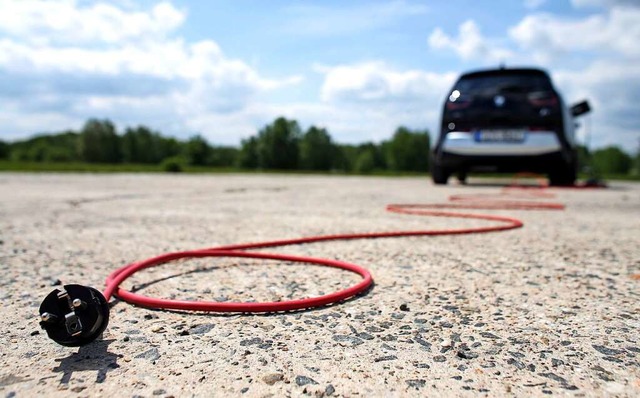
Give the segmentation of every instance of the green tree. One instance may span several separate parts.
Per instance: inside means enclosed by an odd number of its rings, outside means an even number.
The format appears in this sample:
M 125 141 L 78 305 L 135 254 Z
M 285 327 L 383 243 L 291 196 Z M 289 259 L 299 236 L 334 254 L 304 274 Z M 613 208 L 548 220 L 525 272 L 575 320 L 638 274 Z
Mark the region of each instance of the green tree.
M 299 153 L 298 144 L 300 139 L 301 133 L 299 125 L 295 120 L 288 120 L 281 116 L 271 124 L 266 126 L 258 133 L 257 144 L 258 166 L 265 169 L 278 169 L 282 170 L 289 169 L 297 169 L 299 161 Z
M 21 161 L 50 162 L 59 162 L 79 160 L 77 149 L 78 134 L 71 131 L 66 131 L 58 134 L 48 135 L 47 134 L 34 136 L 25 140 L 15 142 L 10 145 L 10 158 L 14 160 Z
M 239 151 L 236 147 L 222 146 L 213 146 L 207 163 L 212 166 L 217 167 L 232 167 L 236 164 L 236 160 L 238 156 Z
M 0 159 L 8 159 L 10 155 L 11 150 L 10 146 L 7 142 L 0 140 Z
M 619 148 L 615 146 L 610 146 L 605 148 L 594 151 L 592 157 L 594 166 L 598 172 L 609 174 L 628 174 L 632 165 L 632 160 L 630 156 Z
M 28 147 L 27 152 L 27 157 L 30 161 L 41 162 L 45 161 L 46 156 L 49 148 L 45 140 L 41 139 L 33 140 Z
M 427 131 L 419 132 L 421 131 L 411 132 L 408 128 L 401 126 L 395 132 L 391 140 L 383 143 L 383 148 L 387 164 L 390 169 L 398 171 L 428 171 L 428 162 L 430 143 L 429 135 Z
M 157 164 L 164 158 L 171 155 L 163 153 L 162 137 L 145 126 L 139 126 L 135 128 L 127 128 L 121 139 L 123 161 L 127 163 L 134 163 Z
M 336 149 L 328 132 L 323 128 L 318 128 L 312 125 L 301 138 L 299 147 L 300 167 L 305 170 L 330 170 L 333 166 Z
M 358 155 L 358 147 L 354 145 L 345 144 L 341 144 L 336 146 L 336 153 L 333 160 L 332 168 L 346 172 L 351 172 L 355 171 L 355 166 Z
M 387 168 L 387 165 L 382 151 L 382 147 L 373 143 L 367 143 L 357 146 L 357 153 L 354 164 L 354 171 L 360 173 L 368 173 L 375 170 L 383 170 Z
M 249 137 L 249 138 L 241 140 L 241 147 L 238 155 L 237 162 L 236 166 L 243 168 L 253 169 L 258 168 L 259 164 L 258 159 L 258 154 L 257 150 L 258 146 L 258 139 L 254 136 Z
M 206 140 L 200 135 L 195 135 L 188 140 L 185 147 L 185 153 L 188 163 L 192 165 L 206 165 L 209 159 L 212 150 L 210 146 Z
M 358 153 L 354 166 L 354 171 L 358 173 L 367 174 L 371 172 L 376 168 L 375 165 L 375 151 L 370 149 L 366 149 Z
M 164 159 L 174 157 L 179 155 L 184 152 L 184 148 L 185 144 L 172 137 L 166 138 L 168 137 L 160 137 L 160 146 L 161 158 Z
M 108 120 L 89 119 L 85 124 L 80 134 L 78 142 L 78 147 L 81 159 L 87 162 L 94 163 L 116 163 L 121 160 L 120 145 L 120 138 L 117 134 L 114 124 Z
M 640 176 L 640 145 L 633 160 L 633 164 L 631 172 L 632 175 L 636 177 Z
M 79 133 L 69 130 L 68 130 L 58 134 L 50 136 L 46 140 L 48 147 L 44 160 L 50 162 L 68 162 L 81 160 L 77 149 L 79 137 Z

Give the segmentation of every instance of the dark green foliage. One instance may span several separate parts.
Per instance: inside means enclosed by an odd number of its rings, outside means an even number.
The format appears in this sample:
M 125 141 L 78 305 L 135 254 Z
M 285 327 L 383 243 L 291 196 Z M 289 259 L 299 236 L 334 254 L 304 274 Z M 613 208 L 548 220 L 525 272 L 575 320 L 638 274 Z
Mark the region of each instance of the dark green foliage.
M 0 159 L 8 159 L 10 154 L 10 146 L 7 142 L 0 140 Z
M 333 168 L 345 172 L 349 172 L 355 170 L 355 166 L 358 155 L 358 148 L 353 145 L 337 145 L 335 156 L 333 160 Z
M 77 148 L 78 134 L 73 132 L 68 131 L 55 135 L 39 135 L 24 141 L 17 142 L 10 145 L 10 154 L 7 154 L 7 158 L 18 161 L 53 162 L 67 162 L 80 160 Z
M 85 124 L 80 134 L 78 146 L 80 157 L 83 160 L 90 163 L 116 163 L 121 161 L 120 138 L 116 133 L 115 127 L 111 121 L 105 120 L 90 119 Z
M 594 168 L 600 173 L 609 174 L 627 174 L 631 170 L 632 160 L 630 156 L 619 148 L 614 146 L 610 146 L 606 148 L 594 151 L 592 156 Z
M 331 169 L 333 165 L 337 150 L 329 134 L 326 129 L 313 126 L 307 130 L 300 141 L 299 150 L 300 168 L 304 170 L 319 170 L 326 171 Z
M 231 167 L 235 166 L 237 157 L 238 158 L 239 151 L 236 147 L 222 146 L 212 146 L 211 149 L 210 155 L 207 162 L 207 166 L 220 167 Z
M 170 157 L 179 155 L 183 149 L 183 143 L 179 142 L 176 138 L 170 138 L 162 137 L 160 143 L 161 147 L 161 151 L 164 157 Z
M 208 143 L 203 137 L 199 135 L 195 135 L 188 140 L 185 147 L 185 155 L 189 164 L 192 165 L 207 165 L 212 149 Z
M 633 163 L 631 171 L 630 170 L 631 175 L 636 177 L 640 176 L 640 149 L 639 149 L 636 154 L 633 160 Z
M 354 167 L 354 171 L 358 173 L 366 174 L 370 173 L 375 170 L 376 166 L 375 157 L 375 150 L 365 149 L 358 154 L 355 163 Z
M 383 170 L 387 169 L 387 166 L 383 152 L 382 146 L 377 145 L 373 143 L 366 143 L 358 146 L 357 149 L 357 156 L 354 165 L 353 171 L 360 173 L 368 173 L 377 170 Z
M 161 164 L 161 169 L 166 172 L 172 172 L 174 173 L 183 171 L 185 167 L 185 163 L 186 163 L 184 159 L 178 156 L 175 156 L 164 159 Z
M 383 148 L 388 168 L 397 171 L 428 171 L 428 157 L 430 146 L 430 142 L 429 135 L 427 131 L 420 132 L 420 131 L 413 132 L 406 128 L 401 126 L 396 131 L 391 140 L 383 143 Z
M 297 169 L 299 160 L 299 150 L 298 146 L 301 135 L 300 127 L 295 120 L 288 120 L 280 116 L 270 125 L 265 126 L 258 134 L 257 141 L 257 153 L 258 167 L 264 169 L 290 170 Z
M 425 133 L 413 132 L 400 127 L 392 139 L 381 144 L 368 143 L 357 145 L 336 145 L 326 129 L 312 126 L 303 134 L 297 122 L 281 117 L 264 127 L 255 135 L 242 140 L 240 148 L 225 146 L 212 146 L 200 135 L 193 136 L 186 142 L 164 137 L 145 126 L 127 128 L 122 136 L 118 135 L 113 124 L 107 120 L 90 119 L 80 133 L 70 132 L 54 135 L 47 135 L 9 144 L 9 150 L 1 153 L 16 161 L 61 162 L 83 161 L 95 163 L 160 164 L 162 169 L 175 168 L 173 164 L 180 164 L 182 170 L 186 165 L 223 168 L 236 167 L 250 169 L 281 170 L 337 171 L 366 173 L 385 170 L 394 165 L 394 170 L 425 170 L 421 164 L 427 158 L 428 140 Z M 163 163 L 168 157 L 172 160 Z
M 126 163 L 157 164 L 163 159 L 169 156 L 175 155 L 175 153 L 168 154 L 165 150 L 166 145 L 163 140 L 159 133 L 154 132 L 144 126 L 139 126 L 135 128 L 127 128 L 121 139 L 122 159 Z
M 242 168 L 253 169 L 258 168 L 258 141 L 257 137 L 253 136 L 246 139 L 241 140 L 241 148 L 238 155 L 237 166 Z

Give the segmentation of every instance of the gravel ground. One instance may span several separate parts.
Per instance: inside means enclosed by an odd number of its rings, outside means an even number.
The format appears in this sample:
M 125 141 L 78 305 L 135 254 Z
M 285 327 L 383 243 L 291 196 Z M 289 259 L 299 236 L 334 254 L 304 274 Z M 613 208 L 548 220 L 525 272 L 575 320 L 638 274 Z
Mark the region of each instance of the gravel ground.
M 273 397 L 306 395 L 315 396 L 640 396 L 640 184 L 615 183 L 607 190 L 556 190 L 556 200 L 567 205 L 566 211 L 475 211 L 481 213 L 512 215 L 524 221 L 523 229 L 480 235 L 403 238 L 310 244 L 265 251 L 340 259 L 370 268 L 377 285 L 365 295 L 336 305 L 314 310 L 264 315 L 214 315 L 156 311 L 119 303 L 111 309 L 111 320 L 103 340 L 78 349 L 61 347 L 49 340 L 38 324 L 38 306 L 43 297 L 59 284 L 80 283 L 102 288 L 105 276 L 116 267 L 166 252 L 245 242 L 344 232 L 445 228 L 492 224 L 486 221 L 418 217 L 385 213 L 386 203 L 444 203 L 452 193 L 497 193 L 500 187 L 488 180 L 472 179 L 469 186 L 434 187 L 424 178 L 402 178 L 248 175 L 168 175 L 0 174 L 0 316 L 3 326 L 0 336 L 0 393 L 6 396 L 246 396 Z M 283 300 L 328 293 L 355 283 L 359 278 L 347 272 L 315 266 L 232 259 L 210 259 L 167 264 L 136 276 L 124 285 L 157 297 L 217 300 Z

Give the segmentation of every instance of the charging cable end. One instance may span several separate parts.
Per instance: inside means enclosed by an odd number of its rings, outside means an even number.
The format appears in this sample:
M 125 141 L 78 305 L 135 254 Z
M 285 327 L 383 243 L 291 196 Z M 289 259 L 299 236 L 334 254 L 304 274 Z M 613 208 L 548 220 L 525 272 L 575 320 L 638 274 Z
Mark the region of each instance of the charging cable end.
M 64 346 L 74 347 L 86 345 L 100 337 L 108 324 L 109 318 L 109 305 L 101 292 L 91 287 L 73 284 L 63 286 L 63 290 L 56 289 L 47 295 L 41 304 L 39 310 L 41 327 L 45 329 L 49 338 Z

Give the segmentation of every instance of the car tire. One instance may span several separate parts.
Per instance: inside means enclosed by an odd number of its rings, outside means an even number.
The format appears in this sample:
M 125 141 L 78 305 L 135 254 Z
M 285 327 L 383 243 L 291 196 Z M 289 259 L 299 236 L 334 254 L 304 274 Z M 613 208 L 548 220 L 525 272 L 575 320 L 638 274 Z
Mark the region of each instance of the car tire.
M 557 170 L 550 172 L 548 176 L 549 180 L 549 184 L 552 186 L 573 186 L 577 178 L 575 169 L 571 167 L 567 167 L 566 169 L 562 170 Z
M 432 168 L 431 173 L 434 184 L 439 185 L 446 185 L 448 181 L 449 176 L 449 172 L 447 170 L 440 166 L 434 165 Z

